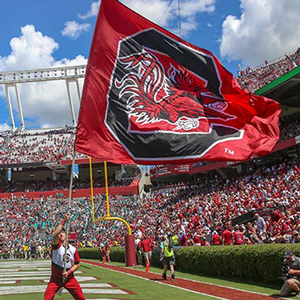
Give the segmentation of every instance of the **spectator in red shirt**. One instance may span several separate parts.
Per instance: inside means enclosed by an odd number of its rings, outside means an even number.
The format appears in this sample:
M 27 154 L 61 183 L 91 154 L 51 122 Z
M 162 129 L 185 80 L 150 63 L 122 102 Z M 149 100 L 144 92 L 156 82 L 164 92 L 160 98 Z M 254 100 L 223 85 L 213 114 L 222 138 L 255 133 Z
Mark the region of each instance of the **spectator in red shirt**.
M 193 245 L 196 246 L 201 246 L 201 242 L 200 235 L 197 233 L 196 233 L 193 238 Z
M 181 231 L 179 242 L 180 246 L 187 246 L 187 241 L 188 239 L 185 233 Z
M 152 257 L 152 251 L 154 246 L 152 240 L 146 236 L 145 235 L 140 243 L 140 247 L 143 252 L 144 257 L 146 261 L 146 271 L 149 271 L 150 267 L 150 261 Z
M 232 245 L 233 241 L 232 236 L 232 231 L 230 231 L 230 229 L 226 226 L 224 231 L 222 235 L 223 245 Z
M 102 244 L 100 245 L 101 257 L 102 259 L 104 264 L 105 264 L 106 250 L 104 244 Z
M 110 255 L 110 246 L 109 241 L 106 241 L 105 247 L 106 253 L 106 255 L 105 255 L 108 262 L 111 262 Z
M 235 245 L 240 245 L 244 244 L 244 239 L 243 234 L 240 230 L 240 226 L 237 224 L 234 226 L 235 230 L 233 234 L 234 244 Z
M 220 234 L 216 231 L 214 231 L 212 237 L 212 245 L 221 245 L 221 239 Z

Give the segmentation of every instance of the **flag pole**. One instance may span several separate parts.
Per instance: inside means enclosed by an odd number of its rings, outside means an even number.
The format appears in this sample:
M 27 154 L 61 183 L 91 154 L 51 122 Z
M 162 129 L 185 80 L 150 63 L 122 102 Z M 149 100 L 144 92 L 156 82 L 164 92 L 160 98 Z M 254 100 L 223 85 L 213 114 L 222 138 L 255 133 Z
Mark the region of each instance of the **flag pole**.
M 91 202 L 92 214 L 92 218 L 94 224 L 95 222 L 95 212 L 94 207 L 93 190 L 93 183 L 92 166 L 92 159 L 93 158 L 89 157 L 89 162 L 90 174 L 91 190 Z
M 67 212 L 69 215 L 70 210 L 72 194 L 73 176 L 74 171 L 75 157 L 75 148 L 73 143 L 73 153 L 71 170 L 70 179 L 69 190 L 68 207 Z M 69 224 L 69 219 L 66 223 L 66 229 L 65 246 L 65 251 L 63 259 L 64 261 L 64 272 L 66 272 L 66 264 L 67 256 L 68 242 Z
M 180 0 L 178 0 L 178 25 L 179 29 L 178 27 L 179 35 L 180 38 L 181 36 L 181 17 L 180 4 Z

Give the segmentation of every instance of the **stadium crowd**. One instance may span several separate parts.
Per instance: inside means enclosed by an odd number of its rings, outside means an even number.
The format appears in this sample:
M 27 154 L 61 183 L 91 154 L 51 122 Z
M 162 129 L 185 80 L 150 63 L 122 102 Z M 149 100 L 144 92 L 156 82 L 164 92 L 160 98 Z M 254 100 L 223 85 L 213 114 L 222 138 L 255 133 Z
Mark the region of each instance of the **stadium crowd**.
M 5 138 L 2 139 L 2 145 L 0 142 L 0 164 L 16 164 L 29 163 L 31 162 L 36 163 L 40 162 L 45 163 L 58 163 L 62 160 L 72 160 L 72 147 L 74 140 L 74 136 L 72 133 L 74 129 L 71 126 L 63 129 L 57 130 L 37 132 L 36 131 L 10 134 L 6 134 Z M 297 113 L 285 121 L 281 121 L 280 128 L 281 131 L 280 142 L 296 136 L 300 134 L 300 128 L 299 115 Z M 76 152 L 76 159 L 88 158 L 84 155 Z M 44 188 L 42 185 L 41 190 Z
M 197 183 L 188 183 L 166 184 L 158 186 L 143 198 L 123 197 L 110 197 L 110 215 L 121 217 L 129 223 L 136 237 L 137 243 L 144 238 L 151 238 L 157 246 L 167 232 L 172 232 L 174 243 L 183 246 L 204 246 L 228 244 L 298 243 L 300 239 L 300 177 L 299 158 L 294 157 L 266 166 L 257 165 L 244 174 L 225 180 L 220 177 Z M 53 230 L 67 208 L 66 199 L 47 198 L 33 199 L 11 197 L 13 198 L 0 200 L 1 211 L 0 226 L 0 252 L 9 254 L 22 253 L 23 257 L 28 257 L 28 247 L 34 248 L 39 258 L 47 256 Z M 107 242 L 114 246 L 119 245 L 124 245 L 124 236 L 127 232 L 127 228 L 121 222 L 102 222 L 96 225 L 91 222 L 90 199 L 75 199 L 71 209 L 71 231 L 78 233 L 78 245 L 82 247 L 92 247 Z M 105 198 L 98 195 L 95 200 L 98 216 L 106 215 L 106 207 Z M 251 213 L 250 219 L 246 222 L 234 225 L 232 221 L 237 217 Z
M 54 181 L 50 180 L 46 181 L 38 181 L 10 181 L 6 184 L 0 184 L 0 192 L 4 193 L 21 192 L 26 191 L 24 192 L 43 191 L 56 191 L 67 190 L 69 187 L 69 180 L 59 181 Z M 109 179 L 108 183 L 110 187 L 123 186 L 128 186 L 137 184 L 138 174 L 136 177 L 128 179 L 123 179 L 117 180 L 113 179 Z M 82 182 L 76 179 L 74 179 L 73 185 L 73 189 L 90 189 L 90 182 L 86 181 Z M 93 187 L 96 188 L 105 187 L 104 179 L 93 179 Z
M 75 129 L 72 127 L 65 127 L 65 128 L 53 130 L 36 130 L 9 132 L 3 133 L 1 137 L 0 152 L 0 164 L 16 164 L 34 162 L 58 162 L 63 159 L 66 160 L 71 160 L 73 151 L 72 146 L 74 142 L 74 135 Z M 87 158 L 84 154 L 76 153 L 76 158 Z
M 296 158 L 269 166 L 259 166 L 243 176 L 224 180 L 220 178 L 208 180 L 200 185 L 179 185 L 159 188 L 156 193 L 149 199 L 144 200 L 142 213 L 141 224 L 146 235 L 154 234 L 154 238 L 160 237 L 164 232 L 169 231 L 178 236 L 180 245 L 185 245 L 201 244 L 205 245 L 223 243 L 223 244 L 258 243 L 282 243 L 292 242 L 294 237 L 299 237 L 300 204 L 299 181 L 300 170 L 298 166 L 300 160 Z M 232 219 L 248 212 L 253 212 L 252 222 L 232 226 Z M 254 216 L 256 211 L 262 209 L 265 213 L 264 217 Z M 239 241 L 234 237 L 237 231 L 240 236 Z
M 268 165 L 256 165 L 244 173 L 225 180 L 218 176 L 198 182 L 167 184 L 158 185 L 147 194 L 140 198 L 116 196 L 110 198 L 110 214 L 125 219 L 130 225 L 136 237 L 137 248 L 142 239 L 152 238 L 154 245 L 158 245 L 166 233 L 171 233 L 174 244 L 182 246 L 198 246 L 276 243 L 300 243 L 300 158 L 294 157 Z M 8 199 L 0 198 L 0 258 L 3 253 L 7 256 L 29 258 L 34 254 L 39 258 L 49 257 L 52 234 L 57 224 L 66 212 L 67 201 L 58 194 L 56 198 L 42 196 L 38 199 L 12 196 Z M 66 127 L 62 129 L 14 132 L 7 132 L 0 135 L 0 164 L 20 164 L 30 162 L 57 162 L 72 159 L 72 147 L 74 140 L 74 127 Z M 71 208 L 71 232 L 77 233 L 77 247 L 95 247 L 107 242 L 113 246 L 124 245 L 124 237 L 127 233 L 127 229 L 121 222 L 103 222 L 93 225 L 91 216 L 90 199 L 74 199 Z M 239 72 L 237 79 L 243 89 L 254 91 L 296 67 L 300 64 L 300 47 L 297 50 L 271 63 L 266 61 L 264 65 L 253 69 L 248 68 Z M 68 188 L 69 181 L 50 181 L 48 182 L 11 182 L 0 187 L 4 192 L 59 190 Z M 281 123 L 281 142 L 300 135 L 299 115 L 293 115 L 293 121 L 287 120 Z M 106 214 L 105 196 L 97 195 L 95 199 L 97 216 L 102 216 Z M 132 180 L 111 181 L 109 186 L 124 186 L 132 184 Z M 73 189 L 89 188 L 89 183 L 74 180 Z M 94 187 L 104 187 L 104 182 L 95 180 Z M 250 216 L 246 222 L 237 222 L 238 218 Z M 86 158 L 77 153 L 75 158 Z
M 297 136 L 300 135 L 300 123 L 298 115 L 296 115 L 291 118 L 286 119 L 288 120 L 282 121 L 281 120 L 280 133 L 280 141 L 288 140 L 289 139 Z
M 300 46 L 298 49 L 290 53 L 286 53 L 284 56 L 274 60 L 274 62 L 270 63 L 266 60 L 264 64 L 254 68 L 247 67 L 245 70 L 239 70 L 236 80 L 240 83 L 241 88 L 249 91 L 254 92 L 264 86 L 278 78 L 282 76 L 296 67 L 300 64 Z

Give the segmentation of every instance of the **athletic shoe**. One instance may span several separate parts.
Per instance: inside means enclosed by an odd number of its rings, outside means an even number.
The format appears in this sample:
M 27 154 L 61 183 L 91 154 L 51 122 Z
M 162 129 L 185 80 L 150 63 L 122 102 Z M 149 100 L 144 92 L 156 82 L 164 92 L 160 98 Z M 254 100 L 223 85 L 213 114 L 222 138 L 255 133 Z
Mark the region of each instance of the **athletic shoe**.
M 175 275 L 174 272 L 171 276 L 172 280 L 175 280 Z
M 167 277 L 166 273 L 163 273 L 162 275 L 162 279 L 165 280 L 167 279 Z

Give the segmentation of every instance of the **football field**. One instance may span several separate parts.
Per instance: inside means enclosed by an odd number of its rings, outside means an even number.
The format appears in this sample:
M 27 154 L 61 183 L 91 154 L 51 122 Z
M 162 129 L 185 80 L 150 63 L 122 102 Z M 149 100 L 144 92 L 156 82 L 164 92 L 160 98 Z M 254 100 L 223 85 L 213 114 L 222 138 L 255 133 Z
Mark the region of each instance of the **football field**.
M 143 267 L 137 268 L 124 268 L 124 264 L 117 263 L 102 265 L 95 261 L 92 261 L 93 265 L 89 263 L 82 263 L 80 269 L 76 273 L 76 277 L 82 288 L 86 299 L 133 299 L 137 300 L 190 299 L 197 299 L 201 300 L 216 299 L 268 299 L 278 296 L 278 290 L 274 289 L 216 279 L 202 277 L 194 275 L 176 272 L 177 277 L 175 281 L 168 280 L 166 281 L 161 280 L 161 269 L 151 268 L 150 273 L 146 273 Z M 50 269 L 51 265 L 49 260 L 2 260 L 0 263 L 0 300 L 38 300 L 43 299 L 43 295 L 50 277 Z M 64 289 L 61 296 L 57 295 L 54 299 L 72 299 L 71 295 Z

